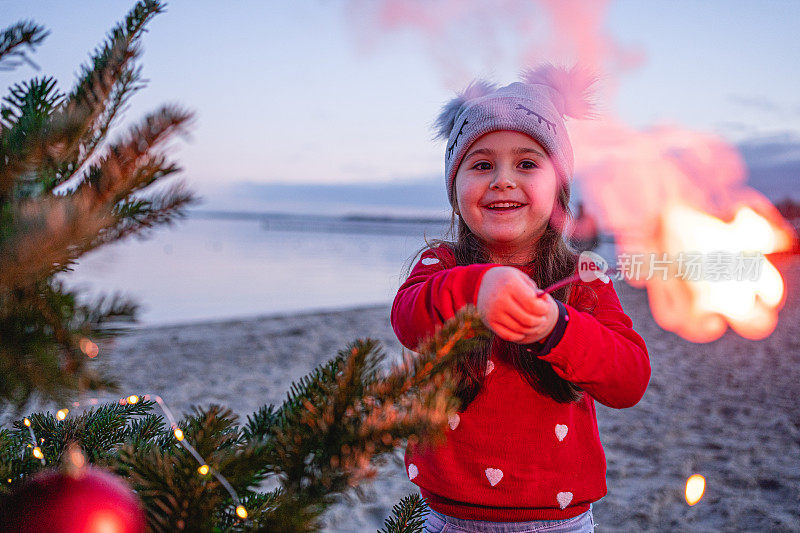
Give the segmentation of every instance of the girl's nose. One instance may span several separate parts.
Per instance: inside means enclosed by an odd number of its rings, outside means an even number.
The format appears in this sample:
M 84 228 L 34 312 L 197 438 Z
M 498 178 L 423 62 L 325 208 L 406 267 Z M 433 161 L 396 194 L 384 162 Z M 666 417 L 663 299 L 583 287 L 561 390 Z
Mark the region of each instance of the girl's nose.
M 496 189 L 500 190 L 505 189 L 511 189 L 516 188 L 516 184 L 508 172 L 503 172 L 501 171 L 496 174 L 490 186 L 491 189 Z

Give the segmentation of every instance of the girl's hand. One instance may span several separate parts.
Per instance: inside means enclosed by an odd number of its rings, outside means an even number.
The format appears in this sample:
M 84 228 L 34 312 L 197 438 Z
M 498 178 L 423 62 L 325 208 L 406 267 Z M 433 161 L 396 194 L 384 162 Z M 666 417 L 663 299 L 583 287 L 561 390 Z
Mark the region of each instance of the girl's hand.
M 549 294 L 542 297 L 537 296 L 537 285 L 526 274 L 514 267 L 501 266 L 489 269 L 484 275 L 478 293 L 476 305 L 486 325 L 496 334 L 505 340 L 520 344 L 530 344 L 546 337 L 553 330 L 558 318 L 558 306 Z

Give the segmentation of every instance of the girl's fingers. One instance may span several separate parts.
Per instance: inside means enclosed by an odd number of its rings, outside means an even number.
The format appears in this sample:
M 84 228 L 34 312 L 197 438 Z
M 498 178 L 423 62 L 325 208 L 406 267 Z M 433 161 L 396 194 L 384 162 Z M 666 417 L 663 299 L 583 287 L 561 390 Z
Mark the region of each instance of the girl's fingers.
M 539 298 L 534 291 L 515 292 L 512 295 L 512 299 L 528 314 L 539 316 L 546 315 L 548 308 L 548 298 L 552 298 L 548 295 Z
M 542 317 L 529 312 L 521 305 L 515 301 L 509 301 L 502 316 L 505 318 L 504 322 L 507 327 L 522 331 L 535 327 L 541 323 Z
M 494 324 L 491 328 L 496 334 L 505 340 L 516 343 L 518 343 L 525 338 L 525 335 L 519 332 L 513 331 L 500 324 Z
M 538 299 L 533 291 L 524 290 L 526 291 L 514 291 L 512 294 L 512 299 L 526 314 L 535 315 L 542 314 L 540 306 L 536 304 Z

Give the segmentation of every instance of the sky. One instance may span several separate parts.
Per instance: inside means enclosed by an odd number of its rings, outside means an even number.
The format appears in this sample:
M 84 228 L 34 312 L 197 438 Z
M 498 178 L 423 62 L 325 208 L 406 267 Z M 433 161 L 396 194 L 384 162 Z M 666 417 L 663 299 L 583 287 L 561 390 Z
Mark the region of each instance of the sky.
M 442 105 L 474 77 L 488 77 L 503 84 L 513 82 L 531 54 L 562 62 L 570 61 L 568 50 L 550 45 L 558 41 L 560 25 L 549 19 L 542 4 L 507 0 L 458 2 L 296 1 L 291 2 L 174 0 L 151 23 L 143 41 L 142 63 L 148 86 L 135 96 L 123 120 L 131 122 L 164 103 L 177 103 L 197 113 L 190 138 L 176 144 L 172 155 L 181 163 L 187 183 L 205 198 L 204 207 L 229 208 L 231 191 L 248 189 L 243 184 L 268 184 L 272 188 L 313 188 L 314 184 L 442 183 L 444 142 L 432 140 L 431 125 Z M 719 135 L 730 143 L 777 142 L 800 147 L 800 41 L 792 35 L 800 16 L 800 1 L 617 1 L 589 3 L 569 0 L 575 7 L 564 16 L 580 19 L 583 10 L 598 18 L 602 32 L 620 63 L 613 74 L 614 89 L 601 105 L 631 127 L 643 129 L 666 123 Z M 0 0 L 0 26 L 31 18 L 52 32 L 33 56 L 41 71 L 25 65 L 11 72 L 0 71 L 0 90 L 38 74 L 53 74 L 68 91 L 79 67 L 113 24 L 121 19 L 134 2 Z

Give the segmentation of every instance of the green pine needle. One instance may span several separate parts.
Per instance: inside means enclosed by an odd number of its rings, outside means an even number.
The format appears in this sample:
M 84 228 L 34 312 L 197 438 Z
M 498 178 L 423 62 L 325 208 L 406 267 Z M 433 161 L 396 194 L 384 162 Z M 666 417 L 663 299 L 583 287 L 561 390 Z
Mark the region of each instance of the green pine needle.
M 392 515 L 385 520 L 383 529 L 378 530 L 378 533 L 416 533 L 421 532 L 426 518 L 429 512 L 429 509 L 424 499 L 418 494 L 413 493 L 406 496 L 399 502 L 393 506 Z

